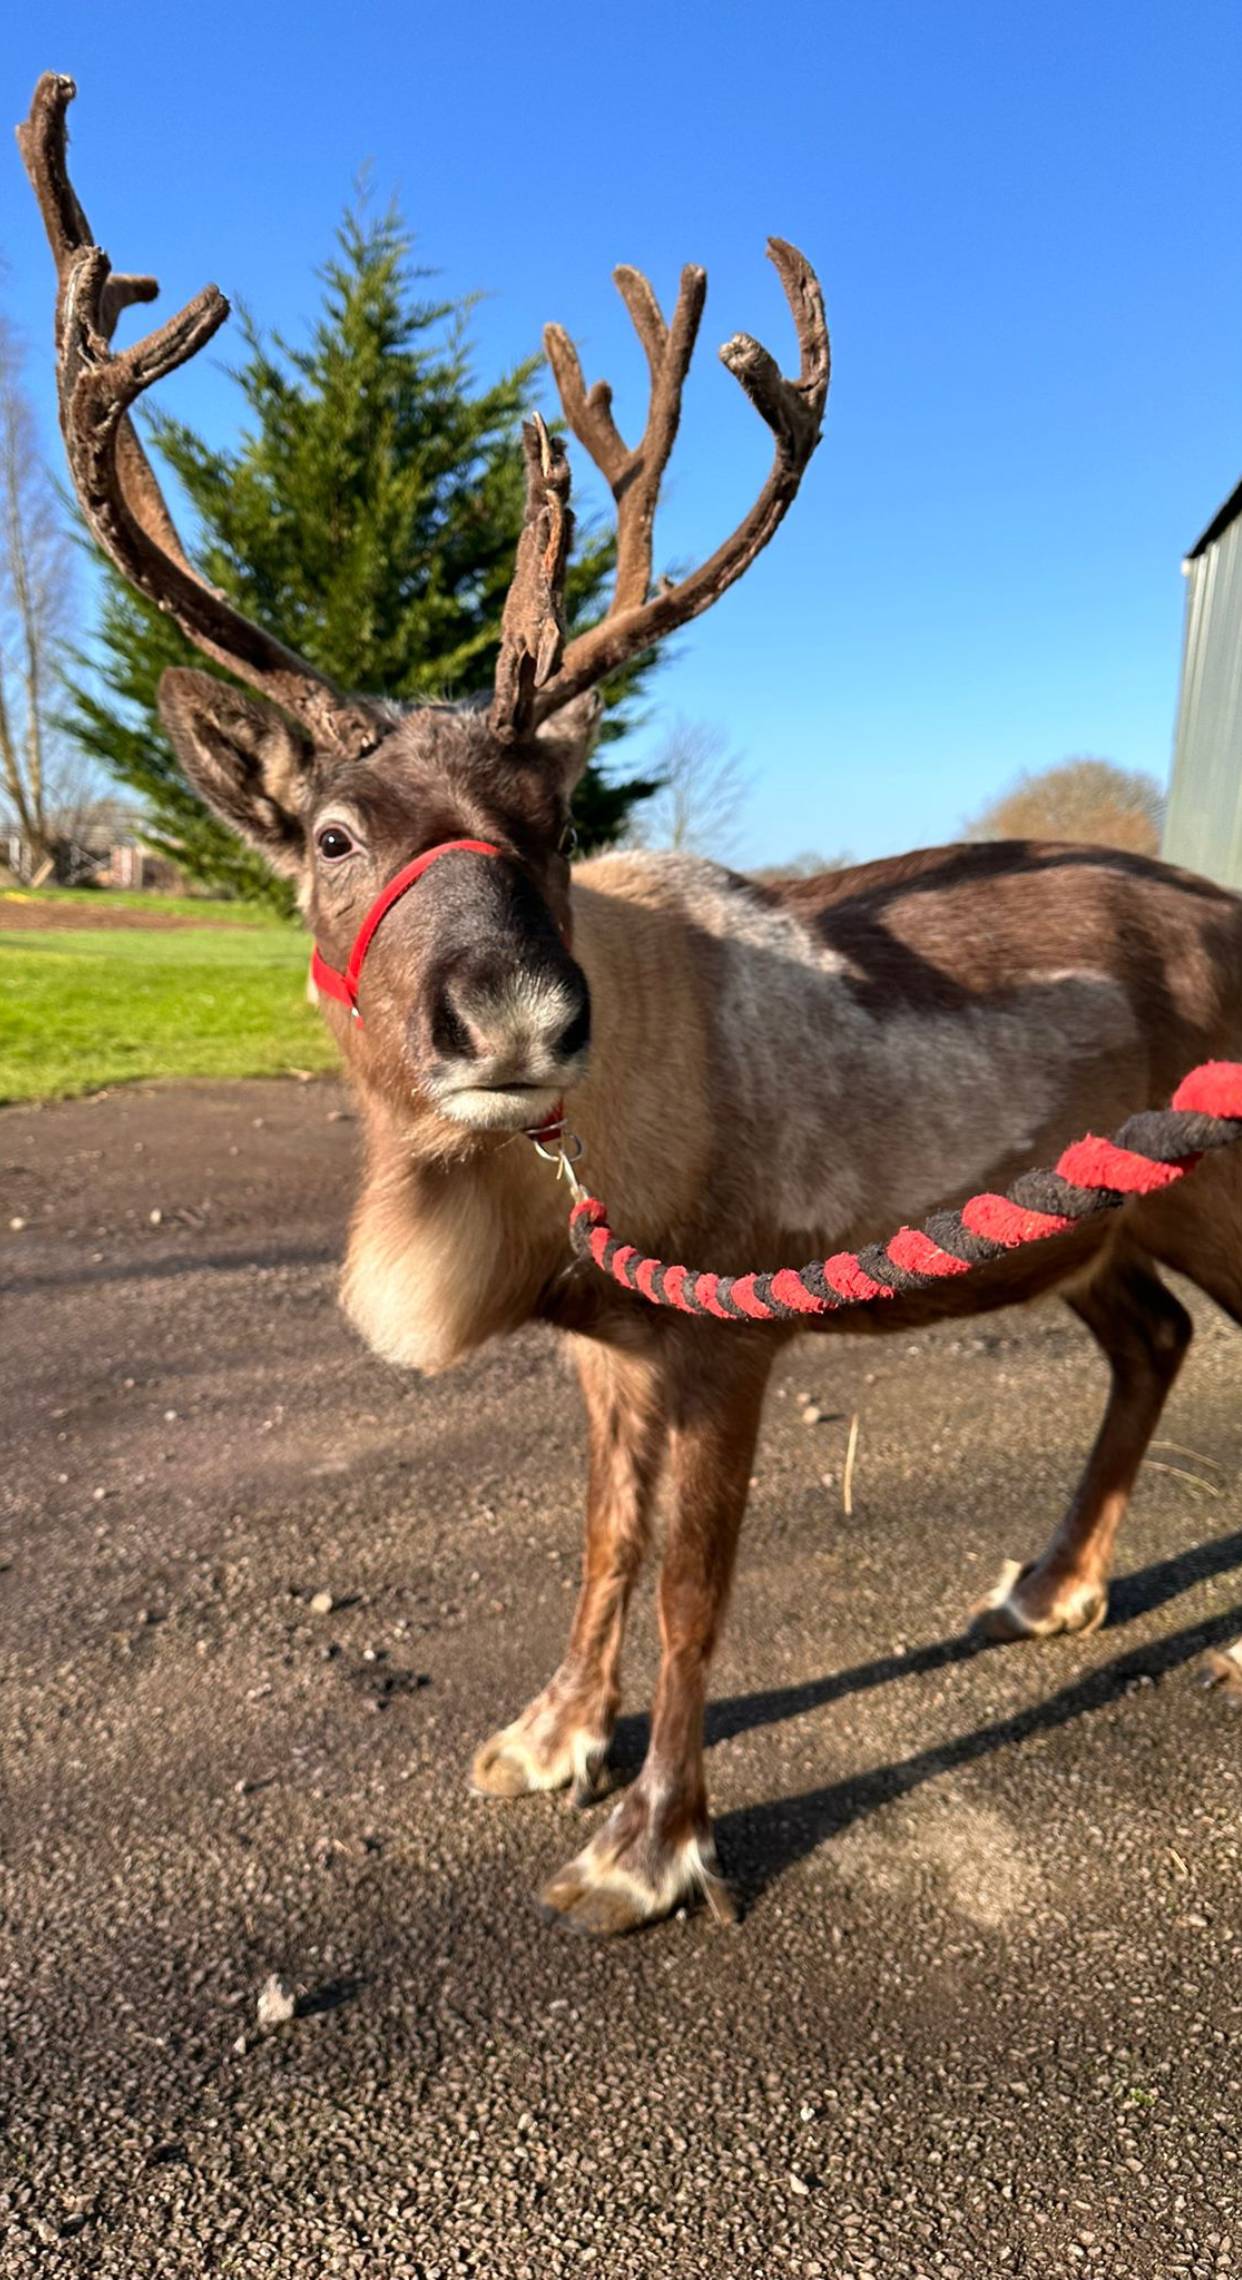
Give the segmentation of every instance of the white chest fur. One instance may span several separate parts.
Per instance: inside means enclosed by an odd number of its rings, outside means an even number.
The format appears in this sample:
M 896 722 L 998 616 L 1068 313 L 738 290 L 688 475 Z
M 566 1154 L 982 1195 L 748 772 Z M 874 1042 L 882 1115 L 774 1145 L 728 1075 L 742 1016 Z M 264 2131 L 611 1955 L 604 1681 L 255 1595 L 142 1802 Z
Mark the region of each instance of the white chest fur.
M 491 1336 L 514 1327 L 528 1316 L 549 1267 L 549 1226 L 538 1187 L 515 1149 L 476 1163 L 437 1169 L 394 1162 L 371 1173 L 352 1225 L 341 1289 L 342 1305 L 352 1324 L 382 1359 L 432 1375 L 450 1368 Z

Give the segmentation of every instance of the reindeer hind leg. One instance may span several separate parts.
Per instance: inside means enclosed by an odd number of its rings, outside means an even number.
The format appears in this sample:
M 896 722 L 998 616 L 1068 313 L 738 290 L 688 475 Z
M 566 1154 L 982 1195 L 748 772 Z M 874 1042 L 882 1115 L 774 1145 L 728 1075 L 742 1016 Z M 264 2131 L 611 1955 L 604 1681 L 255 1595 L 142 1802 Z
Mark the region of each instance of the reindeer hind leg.
M 980 1629 L 994 1639 L 1044 1638 L 1097 1628 L 1106 1617 L 1112 1548 L 1140 1466 L 1192 1336 L 1191 1317 L 1159 1279 L 1150 1260 L 1125 1233 L 1112 1244 L 1087 1281 L 1067 1296 L 1069 1305 L 1090 1330 L 1110 1364 L 1112 1380 L 1104 1418 L 1080 1482 L 1067 1513 L 1039 1558 L 1026 1566 L 1008 1565 L 997 1588 L 976 1612 Z

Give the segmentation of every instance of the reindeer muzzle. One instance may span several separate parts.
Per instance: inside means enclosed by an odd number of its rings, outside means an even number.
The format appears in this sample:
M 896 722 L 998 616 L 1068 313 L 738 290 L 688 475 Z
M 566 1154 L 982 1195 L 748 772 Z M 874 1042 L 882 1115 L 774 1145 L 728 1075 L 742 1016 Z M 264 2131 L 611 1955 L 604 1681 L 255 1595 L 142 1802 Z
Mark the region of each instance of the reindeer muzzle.
M 376 896 L 359 927 L 344 969 L 331 967 L 316 945 L 311 958 L 311 977 L 317 989 L 324 995 L 349 1007 L 352 1018 L 362 1026 L 363 1018 L 357 998 L 364 963 L 376 934 L 385 917 L 439 859 L 457 851 L 499 858 L 504 851 L 491 843 L 466 838 L 442 842 L 421 853 L 401 869 Z

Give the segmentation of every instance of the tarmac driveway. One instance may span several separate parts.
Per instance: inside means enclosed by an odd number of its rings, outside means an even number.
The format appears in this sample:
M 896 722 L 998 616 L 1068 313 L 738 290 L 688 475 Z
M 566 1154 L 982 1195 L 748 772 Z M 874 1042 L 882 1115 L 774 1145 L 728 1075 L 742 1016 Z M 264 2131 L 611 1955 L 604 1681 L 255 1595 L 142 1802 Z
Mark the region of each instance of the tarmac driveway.
M 1201 1311 L 1201 1332 L 1137 1496 L 1109 1627 L 1086 1641 L 975 1653 L 960 1638 L 964 1611 L 1006 1557 L 1035 1551 L 1069 1486 L 1102 1402 L 1102 1367 L 1079 1329 L 1054 1311 L 896 1342 L 833 1341 L 796 1348 L 769 1409 L 732 1620 L 716 1674 L 709 1761 L 723 1861 L 747 1907 L 736 1933 L 694 1918 L 603 1948 L 546 1929 L 530 1895 L 581 1834 L 559 1800 L 496 1805 L 466 1791 L 471 1749 L 549 1674 L 574 1589 L 581 1466 L 579 1415 L 550 1339 L 531 1333 L 430 1385 L 389 1372 L 352 1341 L 333 1306 L 355 1131 L 335 1086 L 269 1083 L 158 1088 L 0 1116 L 0 1303 L 4 1322 L 0 1502 L 0 2274 L 490 2276 L 735 2276 L 1212 2275 L 1242 2271 L 1242 1716 L 1201 1684 L 1200 1650 L 1242 1632 L 1242 1338 Z M 639 1610 L 621 1769 L 637 1762 L 652 1664 L 649 1600 Z M 294 2019 L 262 2032 L 255 2002 L 273 1972 L 299 1997 Z M 839 1511 L 845 1432 L 861 1416 L 854 1517 Z

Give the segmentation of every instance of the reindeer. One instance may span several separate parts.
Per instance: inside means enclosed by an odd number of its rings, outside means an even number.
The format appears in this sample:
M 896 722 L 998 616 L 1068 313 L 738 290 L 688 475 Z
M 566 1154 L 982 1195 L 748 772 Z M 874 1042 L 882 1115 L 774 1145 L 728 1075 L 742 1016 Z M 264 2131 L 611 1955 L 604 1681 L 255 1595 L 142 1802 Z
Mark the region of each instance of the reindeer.
M 558 1183 L 525 1139 L 565 1102 L 597 1187 L 634 1243 L 731 1272 L 774 1268 L 886 1235 L 900 1221 L 1050 1159 L 1068 1139 L 1164 1099 L 1193 1063 L 1242 1050 L 1242 902 L 1200 879 L 1104 849 L 1026 843 L 946 847 L 771 889 L 684 855 L 611 854 L 569 870 L 566 836 L 574 787 L 592 746 L 601 680 L 719 600 L 771 538 L 796 494 L 819 437 L 829 381 L 829 343 L 816 275 L 792 245 L 769 241 L 800 341 L 795 380 L 745 334 L 719 352 L 774 436 L 772 471 L 734 533 L 681 581 L 652 584 L 654 514 L 704 302 L 705 273 L 686 268 L 670 323 L 637 270 L 614 273 L 651 369 L 648 420 L 637 446 L 622 440 L 605 381 L 588 388 L 566 332 L 545 335 L 565 422 L 612 487 L 618 530 L 615 594 L 604 620 L 565 639 L 561 597 L 572 528 L 566 449 L 537 422 L 526 430 L 527 507 L 490 703 L 398 709 L 338 689 L 200 580 L 180 544 L 128 412 L 142 391 L 202 348 L 228 313 L 215 287 L 129 349 L 110 346 L 117 315 L 157 291 L 150 277 L 112 275 L 68 180 L 65 123 L 73 82 L 46 75 L 19 136 L 56 259 L 59 410 L 74 483 L 90 530 L 122 573 L 253 695 L 200 670 L 166 672 L 160 710 L 185 772 L 209 806 L 293 879 L 318 953 L 324 1009 L 365 1120 L 366 1170 L 348 1241 L 342 1296 L 348 1319 L 388 1362 L 432 1374 L 533 1319 L 563 1332 L 585 1394 L 589 1454 L 584 1575 L 563 1660 L 540 1694 L 474 1757 L 473 1786 L 498 1800 L 566 1787 L 580 1806 L 596 1798 L 619 1706 L 622 1633 L 662 1488 L 668 1513 L 658 1596 L 661 1660 L 645 1763 L 583 1848 L 543 1889 L 552 1917 L 595 1934 L 630 1930 L 701 1894 L 719 1919 L 732 1913 L 713 1847 L 701 1753 L 705 1689 L 732 1574 L 767 1380 L 786 1331 L 657 1313 L 572 1259 Z M 1071 1506 L 1043 1552 L 993 1596 L 993 1634 L 1040 1641 L 1102 1621 L 1113 1544 L 1138 1467 L 1191 1339 L 1191 1319 L 1157 1272 L 1173 1267 L 1242 1322 L 1242 1165 L 1227 1151 L 1183 1184 L 962 1278 L 849 1319 L 849 1328 L 897 1332 L 1058 1292 L 1093 1335 L 1112 1372 L 1105 1417 Z M 339 970 L 364 914 L 417 857 L 418 886 L 391 895 L 351 990 Z

